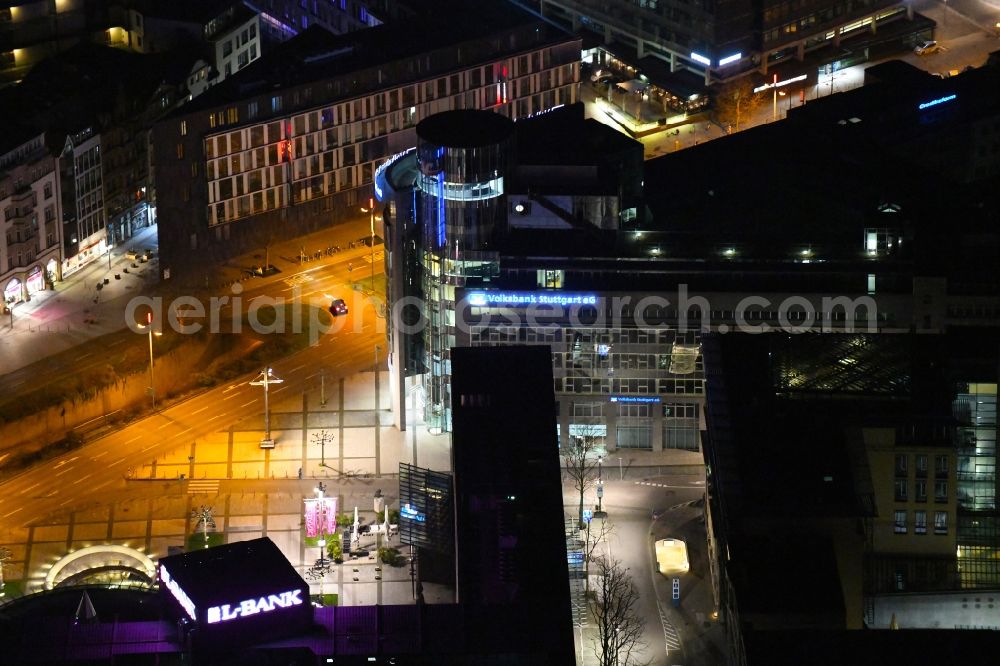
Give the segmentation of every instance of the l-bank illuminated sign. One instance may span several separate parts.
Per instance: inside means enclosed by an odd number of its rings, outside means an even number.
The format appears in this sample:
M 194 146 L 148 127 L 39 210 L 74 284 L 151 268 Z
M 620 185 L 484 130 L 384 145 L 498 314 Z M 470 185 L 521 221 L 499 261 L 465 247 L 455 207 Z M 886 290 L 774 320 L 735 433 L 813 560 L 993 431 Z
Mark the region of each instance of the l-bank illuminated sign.
M 196 606 L 180 586 L 170 575 L 167 569 L 161 565 L 160 568 L 160 579 L 167 589 L 189 615 L 192 620 L 196 620 Z
M 466 297 L 468 304 L 474 306 L 516 306 L 539 305 L 597 305 L 597 296 L 593 294 L 535 293 L 531 292 L 469 292 Z
M 303 603 L 300 589 L 297 589 L 254 599 L 244 600 L 237 604 L 226 604 L 219 606 L 209 607 L 207 611 L 207 623 L 213 624 L 234 619 L 273 611 L 277 609 L 298 606 Z

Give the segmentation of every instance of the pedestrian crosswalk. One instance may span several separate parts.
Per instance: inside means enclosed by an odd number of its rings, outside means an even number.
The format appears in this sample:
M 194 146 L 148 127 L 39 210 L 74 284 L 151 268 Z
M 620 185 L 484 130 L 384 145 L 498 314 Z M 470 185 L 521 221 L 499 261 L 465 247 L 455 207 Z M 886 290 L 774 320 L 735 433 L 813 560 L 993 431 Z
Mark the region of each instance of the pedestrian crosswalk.
M 680 638 L 676 629 L 669 618 L 666 610 L 658 599 L 657 604 L 661 622 L 663 628 L 667 654 L 669 654 L 673 651 L 680 651 L 681 647 Z
M 300 284 L 314 280 L 312 276 L 306 273 L 301 273 L 288 278 L 283 280 L 286 284 L 293 287 Z
M 219 490 L 220 482 L 218 479 L 213 480 L 205 479 L 200 480 L 192 480 L 188 482 L 188 494 L 217 494 Z

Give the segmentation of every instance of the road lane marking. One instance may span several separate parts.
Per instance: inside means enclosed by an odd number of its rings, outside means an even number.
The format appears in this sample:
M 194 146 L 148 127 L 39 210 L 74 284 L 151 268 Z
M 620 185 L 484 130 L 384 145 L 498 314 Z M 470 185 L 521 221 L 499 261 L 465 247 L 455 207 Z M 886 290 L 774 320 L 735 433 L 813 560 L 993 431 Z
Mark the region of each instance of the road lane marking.
M 112 466 L 116 465 L 120 463 L 125 460 L 125 457 L 123 457 L 109 464 Z
M 22 490 L 20 494 L 24 494 L 41 485 L 41 482 L 37 482 L 31 486 Z
M 55 476 L 59 476 L 75 469 L 71 467 L 67 467 L 62 470 L 58 472 L 55 473 Z
M 286 374 L 290 374 L 298 371 L 306 367 L 305 365 L 301 365 L 294 368 L 292 369 L 287 371 Z
M 241 408 L 249 406 L 255 403 L 256 401 L 257 400 L 252 400 L 240 406 Z
M 154 443 L 149 446 L 142 449 L 141 448 L 141 452 L 144 452 L 153 448 L 157 446 L 158 444 L 159 443 Z
M 233 393 L 228 396 L 227 396 L 222 399 L 223 401 L 228 400 L 234 397 L 236 397 L 240 395 L 240 393 Z
M 106 450 L 92 457 L 92 460 L 96 460 L 101 457 L 105 455 L 110 451 Z
M 4 515 L 3 517 L 6 518 L 18 512 L 23 510 L 24 507 L 20 507 Z
M 126 441 L 125 440 L 124 444 L 128 444 L 142 438 L 142 435 L 138 435 Z
M 81 477 L 72 483 L 72 485 L 78 484 L 79 483 L 91 477 L 92 475 L 93 474 L 88 474 L 88 475 Z
M 193 415 L 197 414 L 204 411 L 208 409 L 211 405 L 206 405 L 206 406 L 191 413 Z
M 226 393 L 238 387 L 240 385 L 236 384 L 232 384 L 234 385 L 231 385 L 222 392 L 225 393 Z
M 112 481 L 108 480 L 98 485 L 91 488 L 92 491 L 97 490 L 107 485 Z

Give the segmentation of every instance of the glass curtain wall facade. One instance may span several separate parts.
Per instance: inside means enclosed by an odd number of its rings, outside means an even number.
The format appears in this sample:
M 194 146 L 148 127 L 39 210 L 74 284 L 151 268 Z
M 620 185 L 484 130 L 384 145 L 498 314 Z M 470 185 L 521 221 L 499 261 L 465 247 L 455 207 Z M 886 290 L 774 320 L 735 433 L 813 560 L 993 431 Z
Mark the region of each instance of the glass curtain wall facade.
M 513 123 L 504 117 L 467 111 L 454 111 L 436 115 L 418 126 L 416 187 L 419 192 L 417 207 L 418 226 L 422 229 L 422 280 L 427 324 L 424 329 L 424 349 L 428 372 L 424 375 L 425 403 L 425 422 L 433 433 L 450 429 L 450 349 L 456 346 L 455 323 L 455 288 L 464 286 L 468 278 L 479 278 L 498 271 L 498 257 L 492 250 L 496 236 L 506 225 L 504 178 L 510 158 Z
M 957 453 L 958 530 L 958 569 L 962 588 L 992 588 L 1000 585 L 1000 519 L 997 514 L 996 499 L 997 383 L 969 383 L 960 385 L 953 407 L 953 413 L 959 423 L 959 447 Z

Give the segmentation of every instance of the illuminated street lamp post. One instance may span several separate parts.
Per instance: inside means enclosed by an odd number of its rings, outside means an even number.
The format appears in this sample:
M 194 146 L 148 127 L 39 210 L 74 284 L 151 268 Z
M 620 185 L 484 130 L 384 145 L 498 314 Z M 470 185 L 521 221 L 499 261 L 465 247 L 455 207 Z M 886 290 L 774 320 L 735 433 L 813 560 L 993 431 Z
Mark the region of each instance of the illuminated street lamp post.
M 319 501 L 317 504 L 318 514 L 318 520 L 320 528 L 320 537 L 317 542 L 321 551 L 321 556 L 316 563 L 316 567 L 325 567 L 329 564 L 326 558 L 326 550 L 325 529 L 327 517 L 326 516 L 327 507 L 324 499 L 325 485 L 320 481 L 314 491 Z
M 269 385 L 281 383 L 284 381 L 274 376 L 272 368 L 266 367 L 260 374 L 257 379 L 250 382 L 250 385 L 260 386 L 264 386 L 264 412 L 265 436 L 260 443 L 260 448 L 274 448 L 274 442 L 271 437 L 269 413 Z
M 367 208 L 361 207 L 362 212 L 367 212 L 370 216 L 370 252 L 371 274 L 371 287 L 373 294 L 375 290 L 374 277 L 374 248 L 375 228 L 374 230 L 375 216 L 374 199 L 370 197 L 369 200 L 369 207 Z
M 325 460 L 325 445 L 327 442 L 332 440 L 332 436 L 325 429 L 312 435 L 313 442 L 321 445 L 321 460 L 320 467 L 326 467 Z
M 12 557 L 12 552 L 8 549 L 0 546 L 0 597 L 3 597 L 5 593 L 3 589 L 4 588 L 3 569 L 7 561 L 9 561 Z
M 203 530 L 205 544 L 205 548 L 208 548 L 208 527 L 216 528 L 216 524 L 214 520 L 214 511 L 213 507 L 203 505 L 192 511 L 192 517 L 197 519 L 195 530 L 200 524 Z
M 155 400 L 154 366 L 153 347 L 153 335 L 162 336 L 162 332 L 153 330 L 152 321 L 152 313 L 147 313 L 147 324 L 138 324 L 139 329 L 148 329 L 149 347 L 149 373 L 150 377 L 149 388 L 153 411 L 156 407 Z
M 772 83 L 773 91 L 773 107 L 772 120 L 777 120 L 777 74 L 774 74 Z
M 603 485 L 602 470 L 603 456 L 598 456 L 598 469 L 599 475 L 597 489 L 598 506 L 596 515 L 599 516 L 603 515 L 602 507 L 603 491 L 604 493 Z M 589 522 L 588 524 L 588 530 L 589 528 Z

